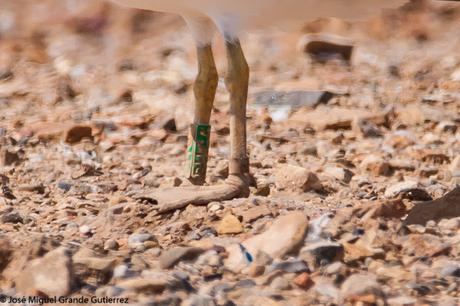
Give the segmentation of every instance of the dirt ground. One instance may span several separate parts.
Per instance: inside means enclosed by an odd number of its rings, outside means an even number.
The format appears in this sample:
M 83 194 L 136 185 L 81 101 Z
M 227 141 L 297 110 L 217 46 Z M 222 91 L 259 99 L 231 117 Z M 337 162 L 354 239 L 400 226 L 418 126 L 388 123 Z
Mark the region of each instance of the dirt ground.
M 188 185 L 184 172 L 188 130 L 193 116 L 193 82 L 197 72 L 194 42 L 180 17 L 124 8 L 92 0 L 1 0 L 0 4 L 0 300 L 35 296 L 50 304 L 231 305 L 460 305 L 460 189 L 460 135 L 460 7 L 422 5 L 419 1 L 358 23 L 329 19 L 306 22 L 302 31 L 288 33 L 271 29 L 244 35 L 242 41 L 251 70 L 248 113 L 248 137 L 253 183 L 250 197 L 158 214 L 152 202 L 136 200 L 136 194 L 160 188 Z M 214 46 L 220 78 L 212 120 L 211 145 L 207 185 L 220 184 L 226 179 L 229 148 L 228 97 L 223 80 L 226 61 L 222 40 L 217 38 Z M 346 37 L 354 51 L 350 61 L 334 57 L 323 62 L 305 52 L 311 33 L 327 33 Z

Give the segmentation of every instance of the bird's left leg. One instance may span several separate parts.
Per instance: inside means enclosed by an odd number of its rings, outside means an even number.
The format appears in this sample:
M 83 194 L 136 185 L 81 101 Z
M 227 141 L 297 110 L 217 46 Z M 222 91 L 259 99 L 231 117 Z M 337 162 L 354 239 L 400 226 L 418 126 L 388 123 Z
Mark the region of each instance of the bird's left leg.
M 199 66 L 199 72 L 194 84 L 195 106 L 194 122 L 191 127 L 190 139 L 190 143 L 187 149 L 187 177 L 194 185 L 201 185 L 205 182 L 208 157 L 210 130 L 211 128 L 209 124 L 218 81 L 218 76 L 215 64 L 211 44 L 202 46 L 200 44 L 197 48 L 197 55 Z

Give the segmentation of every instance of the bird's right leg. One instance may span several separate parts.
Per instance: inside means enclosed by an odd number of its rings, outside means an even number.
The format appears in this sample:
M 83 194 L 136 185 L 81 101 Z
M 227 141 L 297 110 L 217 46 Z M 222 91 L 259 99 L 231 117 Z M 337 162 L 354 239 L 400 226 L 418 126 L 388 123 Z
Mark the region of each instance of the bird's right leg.
M 210 126 L 210 118 L 218 82 L 218 76 L 211 45 L 197 46 L 197 55 L 199 70 L 194 86 L 195 106 L 194 121 L 192 125 L 189 138 L 190 142 L 187 151 L 187 177 L 194 185 L 201 185 L 205 182 L 209 148 Z

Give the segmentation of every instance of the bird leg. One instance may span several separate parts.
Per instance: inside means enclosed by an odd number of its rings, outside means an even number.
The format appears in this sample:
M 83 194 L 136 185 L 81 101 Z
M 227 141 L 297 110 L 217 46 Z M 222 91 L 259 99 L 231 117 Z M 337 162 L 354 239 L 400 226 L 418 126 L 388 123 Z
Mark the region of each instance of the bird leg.
M 230 123 L 231 151 L 229 166 L 229 174 L 235 176 L 242 177 L 249 174 L 249 161 L 247 153 L 246 134 L 246 107 L 248 92 L 249 72 L 249 68 L 243 53 L 239 40 L 231 40 L 226 42 L 228 65 L 228 72 L 226 78 L 226 85 L 230 95 Z
M 246 145 L 246 103 L 248 91 L 249 70 L 239 40 L 226 41 L 228 64 L 228 73 L 226 77 L 226 85 L 230 95 L 230 145 L 229 176 L 225 183 L 217 186 L 191 186 L 165 189 L 152 192 L 147 192 L 134 196 L 138 199 L 148 201 L 157 204 L 156 208 L 159 213 L 169 212 L 174 210 L 183 208 L 189 204 L 200 205 L 205 205 L 211 202 L 228 200 L 238 197 L 247 197 L 249 193 L 249 186 L 247 177 L 249 173 L 249 162 Z M 217 83 L 216 74 L 211 48 L 198 49 L 198 57 L 200 64 L 200 70 L 195 87 L 196 106 L 194 126 L 192 130 L 192 143 L 188 150 L 189 176 L 199 182 L 204 182 L 209 142 L 209 122 L 212 105 Z
M 194 122 L 192 125 L 189 138 L 190 142 L 187 151 L 187 178 L 195 185 L 201 185 L 205 182 L 208 158 L 210 131 L 210 118 L 218 82 L 218 76 L 213 55 L 211 45 L 197 47 L 197 53 L 199 68 L 198 75 L 194 84 L 195 107 Z

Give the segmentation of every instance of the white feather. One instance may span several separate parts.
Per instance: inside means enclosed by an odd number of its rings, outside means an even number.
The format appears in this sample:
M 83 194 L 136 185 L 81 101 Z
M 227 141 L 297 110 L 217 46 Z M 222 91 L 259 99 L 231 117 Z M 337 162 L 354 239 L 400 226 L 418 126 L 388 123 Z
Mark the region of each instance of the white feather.
M 404 4 L 408 0 L 112 0 L 124 5 L 149 10 L 174 13 L 184 16 L 199 43 L 208 43 L 212 37 L 212 31 L 209 27 L 209 20 L 215 23 L 222 34 L 228 38 L 237 37 L 242 30 L 271 26 L 287 27 L 300 25 L 305 22 L 320 17 L 336 17 L 350 20 L 363 19 L 386 8 L 392 8 Z

